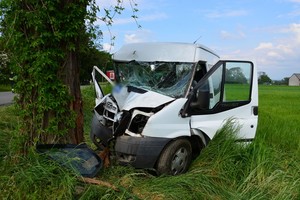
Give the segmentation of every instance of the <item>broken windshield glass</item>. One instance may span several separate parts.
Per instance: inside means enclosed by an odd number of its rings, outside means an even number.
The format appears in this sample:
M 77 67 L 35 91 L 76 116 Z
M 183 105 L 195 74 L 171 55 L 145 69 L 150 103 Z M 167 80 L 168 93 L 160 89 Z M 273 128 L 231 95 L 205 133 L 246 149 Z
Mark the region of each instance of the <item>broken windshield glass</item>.
M 168 96 L 175 97 L 175 98 L 184 96 L 187 89 L 192 78 L 194 63 L 163 62 L 152 62 L 154 63 L 146 62 L 139 62 L 133 61 L 128 63 L 117 63 L 116 65 L 117 79 L 120 84 L 132 86 L 148 90 L 160 93 Z

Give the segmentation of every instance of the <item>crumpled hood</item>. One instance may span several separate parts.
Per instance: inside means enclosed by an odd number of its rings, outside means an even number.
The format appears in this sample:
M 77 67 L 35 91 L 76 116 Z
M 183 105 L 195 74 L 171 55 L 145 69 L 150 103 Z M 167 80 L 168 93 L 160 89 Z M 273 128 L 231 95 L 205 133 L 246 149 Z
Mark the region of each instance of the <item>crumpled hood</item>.
M 154 108 L 174 100 L 174 98 L 163 95 L 155 92 L 149 91 L 146 92 L 142 94 L 131 91 L 132 92 L 127 92 L 127 87 L 124 87 L 124 88 L 116 93 L 112 93 L 119 106 L 120 110 L 129 110 L 133 108 L 139 107 L 150 108 Z

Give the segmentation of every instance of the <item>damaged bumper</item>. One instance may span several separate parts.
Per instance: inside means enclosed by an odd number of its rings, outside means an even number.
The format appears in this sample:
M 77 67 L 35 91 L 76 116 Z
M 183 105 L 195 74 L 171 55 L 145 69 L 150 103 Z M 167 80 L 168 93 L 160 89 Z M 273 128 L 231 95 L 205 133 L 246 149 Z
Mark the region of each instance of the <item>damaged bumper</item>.
M 166 138 L 144 137 L 137 137 L 125 136 L 121 136 L 116 139 L 115 151 L 116 151 L 117 158 L 120 164 L 126 165 L 128 164 L 136 168 L 146 168 L 150 169 L 155 167 L 156 161 L 164 147 L 172 138 Z
M 108 146 L 108 142 L 113 136 L 111 129 L 108 128 L 102 125 L 97 118 L 95 114 L 93 116 L 91 130 L 90 137 L 93 143 L 98 146 L 98 147 L 103 148 L 107 146 Z M 101 139 L 101 141 L 98 141 L 98 139 Z

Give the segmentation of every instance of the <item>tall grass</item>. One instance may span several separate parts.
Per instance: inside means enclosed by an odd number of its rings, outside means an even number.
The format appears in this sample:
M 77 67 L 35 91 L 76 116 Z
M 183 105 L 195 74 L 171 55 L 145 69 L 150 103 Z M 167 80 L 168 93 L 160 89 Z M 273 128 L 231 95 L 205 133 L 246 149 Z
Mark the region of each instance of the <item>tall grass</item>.
M 120 191 L 115 191 L 111 189 L 99 186 L 82 184 L 76 179 L 76 175 L 62 168 L 56 164 L 38 156 L 33 151 L 27 158 L 15 158 L 12 149 L 15 140 L 14 129 L 17 118 L 12 107 L 0 107 L 0 140 L 2 144 L 0 148 L 1 164 L 0 173 L 0 198 L 7 199 L 153 199 L 157 200 L 162 199 L 279 199 L 300 199 L 300 120 L 299 116 L 300 110 L 300 87 L 262 86 L 259 89 L 259 123 L 256 138 L 254 142 L 246 146 L 235 142 L 235 127 L 230 124 L 224 127 L 202 152 L 200 156 L 195 160 L 187 173 L 179 176 L 165 176 L 157 177 L 145 170 L 141 170 L 115 165 L 106 169 L 102 169 L 97 178 L 114 184 Z M 91 111 L 94 105 L 94 98 L 93 89 L 89 87 L 83 90 L 85 121 L 85 131 L 88 135 L 90 129 Z
M 18 125 L 19 122 L 18 119 L 15 108 L 13 106 L 5 107 L 1 107 L 0 105 L 0 162 L 2 161 L 4 156 L 8 155 L 15 152 L 17 147 L 17 143 L 15 146 L 14 142 L 16 138 L 14 137 L 15 135 L 15 129 Z
M 75 192 L 75 186 L 76 180 L 75 176 L 68 172 L 63 168 L 54 163 L 47 159 L 38 157 L 35 153 L 31 153 L 26 157 L 19 157 L 17 161 L 6 161 L 5 165 L 0 171 L 1 174 L 0 179 L 0 186 L 1 190 L 0 197 L 4 199 L 69 199 L 74 196 Z

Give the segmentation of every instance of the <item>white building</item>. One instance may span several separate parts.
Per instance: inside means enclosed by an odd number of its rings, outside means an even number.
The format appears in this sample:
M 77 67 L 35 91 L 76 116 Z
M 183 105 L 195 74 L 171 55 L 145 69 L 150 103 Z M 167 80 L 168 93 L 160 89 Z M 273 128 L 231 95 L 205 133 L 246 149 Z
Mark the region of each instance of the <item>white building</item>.
M 292 86 L 300 86 L 300 73 L 294 73 L 289 79 L 289 84 L 287 85 Z

